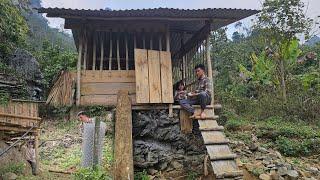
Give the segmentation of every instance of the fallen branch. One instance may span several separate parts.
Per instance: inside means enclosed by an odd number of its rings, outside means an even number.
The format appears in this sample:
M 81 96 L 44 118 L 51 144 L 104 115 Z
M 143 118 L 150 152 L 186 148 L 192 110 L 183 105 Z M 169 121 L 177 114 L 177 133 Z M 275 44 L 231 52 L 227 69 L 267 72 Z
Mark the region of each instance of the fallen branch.
M 53 170 L 49 170 L 49 172 L 59 173 L 64 174 L 72 174 L 72 172 L 67 171 Z

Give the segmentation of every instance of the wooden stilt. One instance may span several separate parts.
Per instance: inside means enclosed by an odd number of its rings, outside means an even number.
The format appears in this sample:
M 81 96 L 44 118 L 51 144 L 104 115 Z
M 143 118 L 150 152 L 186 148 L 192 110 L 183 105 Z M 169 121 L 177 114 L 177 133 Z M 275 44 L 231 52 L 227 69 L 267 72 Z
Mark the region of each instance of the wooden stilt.
M 87 32 L 85 31 L 84 37 L 85 35 L 84 41 L 85 45 L 84 50 L 84 57 L 83 62 L 84 60 L 83 66 L 83 70 L 86 70 L 87 64 L 87 56 L 88 52 L 87 54 L 88 50 L 88 43 Z
M 159 50 L 162 51 L 162 34 L 160 32 L 159 37 Z
M 153 47 L 153 34 L 151 29 L 150 34 L 150 48 L 152 51 Z

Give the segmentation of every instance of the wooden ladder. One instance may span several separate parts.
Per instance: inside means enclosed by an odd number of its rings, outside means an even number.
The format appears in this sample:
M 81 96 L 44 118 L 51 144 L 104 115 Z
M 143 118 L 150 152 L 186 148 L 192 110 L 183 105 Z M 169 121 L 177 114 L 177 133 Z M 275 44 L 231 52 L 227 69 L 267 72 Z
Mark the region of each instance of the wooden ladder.
M 213 107 L 210 107 L 205 110 L 207 117 L 205 120 L 201 120 L 197 117 L 192 120 L 197 120 L 199 124 L 199 129 L 201 132 L 203 140 L 207 150 L 216 179 L 242 179 L 243 173 L 238 167 L 235 160 L 236 160 L 237 155 L 232 153 L 228 145 L 230 141 L 226 137 L 223 131 L 225 127 L 219 126 L 217 122 L 218 116 L 215 116 Z M 196 108 L 196 113 L 200 113 L 200 108 Z

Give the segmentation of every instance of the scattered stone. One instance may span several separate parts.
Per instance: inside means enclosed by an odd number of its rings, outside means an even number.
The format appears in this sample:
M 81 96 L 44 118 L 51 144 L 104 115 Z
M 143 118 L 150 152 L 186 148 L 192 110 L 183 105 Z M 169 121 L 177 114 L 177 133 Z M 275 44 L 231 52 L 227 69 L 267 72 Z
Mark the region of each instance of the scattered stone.
M 295 170 L 289 170 L 288 172 L 287 170 L 287 175 L 290 180 L 294 180 L 298 179 L 299 175 L 297 171 Z
M 172 160 L 171 165 L 174 169 L 182 169 L 183 167 L 183 165 L 177 161 L 173 161 Z
M 261 174 L 259 177 L 260 180 L 271 180 L 272 179 L 270 175 L 265 174 Z
M 311 167 L 307 168 L 308 171 L 316 175 L 320 172 L 319 171 L 318 168 L 314 167 Z
M 158 171 L 153 168 L 151 168 L 147 170 L 148 174 L 153 175 L 155 175 Z
M 288 170 L 286 167 L 279 167 L 278 170 L 278 174 L 281 176 L 283 176 L 287 174 Z
M 262 152 L 263 153 L 268 153 L 268 150 L 267 149 L 262 147 L 258 147 L 258 151 Z

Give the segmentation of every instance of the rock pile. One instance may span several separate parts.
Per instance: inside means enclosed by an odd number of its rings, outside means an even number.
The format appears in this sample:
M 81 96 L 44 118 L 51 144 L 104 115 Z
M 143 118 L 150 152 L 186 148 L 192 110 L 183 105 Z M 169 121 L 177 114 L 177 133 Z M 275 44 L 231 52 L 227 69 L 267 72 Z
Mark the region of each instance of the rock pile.
M 231 146 L 236 154 L 237 153 L 240 158 L 238 161 L 238 165 L 244 168 L 262 180 L 283 180 L 287 179 L 292 180 L 298 179 L 311 180 L 320 179 L 320 170 L 316 167 L 305 167 L 298 164 L 294 164 L 287 158 L 282 156 L 280 152 L 272 149 L 267 149 L 260 146 L 259 143 L 253 141 L 253 143 L 248 145 L 241 141 L 231 141 Z

